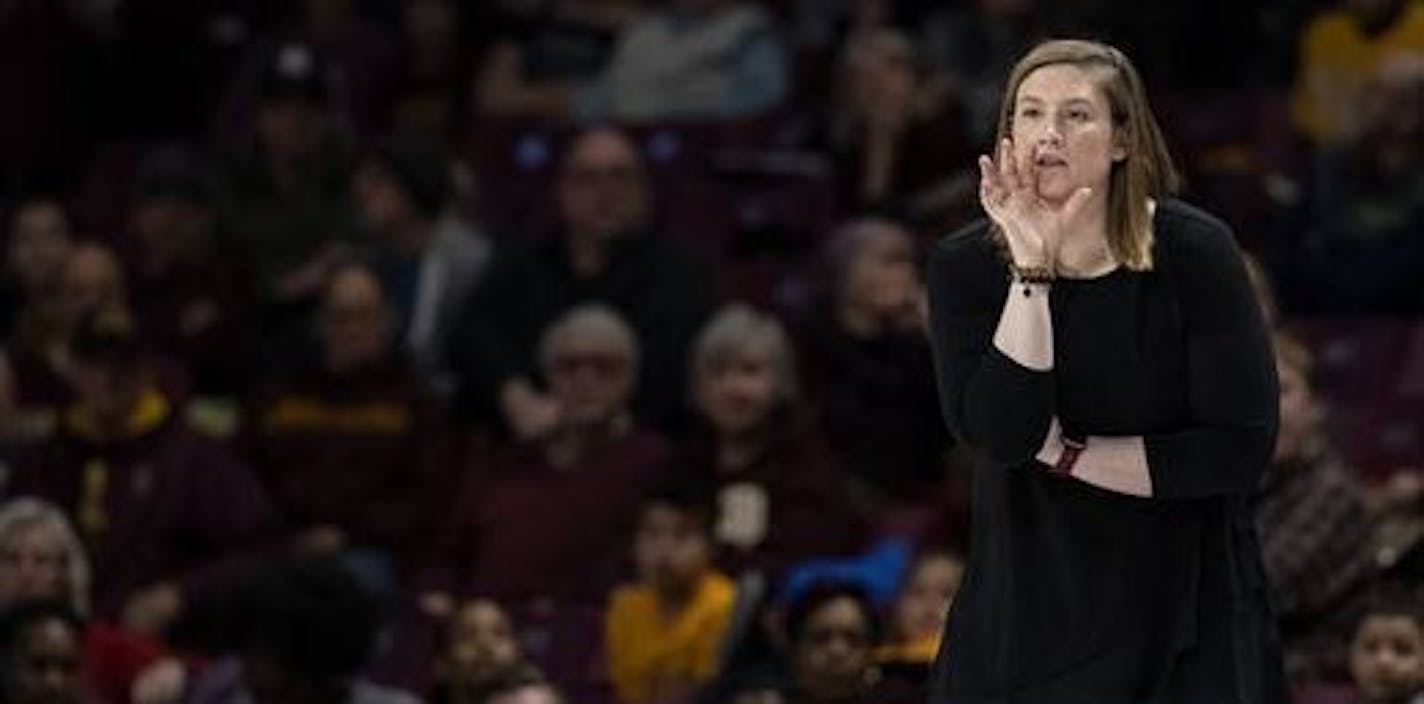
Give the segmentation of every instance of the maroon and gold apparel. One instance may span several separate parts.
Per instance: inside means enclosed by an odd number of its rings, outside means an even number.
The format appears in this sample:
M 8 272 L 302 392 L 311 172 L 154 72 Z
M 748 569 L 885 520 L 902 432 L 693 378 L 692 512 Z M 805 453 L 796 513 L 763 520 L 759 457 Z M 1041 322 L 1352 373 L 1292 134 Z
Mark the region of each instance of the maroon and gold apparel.
M 424 520 L 440 514 L 454 474 L 454 452 L 438 411 L 423 394 L 415 377 L 394 361 L 338 376 L 317 369 L 277 385 L 257 407 L 250 447 L 265 483 L 285 518 L 297 529 L 332 525 L 347 534 L 350 543 L 403 553 L 411 550 L 409 541 L 421 539 L 421 529 L 436 529 Z
M 93 561 L 96 610 L 103 616 L 114 615 L 127 597 L 158 582 L 175 581 L 195 589 L 222 573 L 222 569 L 275 534 L 276 520 L 265 493 L 253 473 L 220 445 L 188 428 L 158 391 L 147 391 L 135 405 L 121 435 L 103 439 L 85 414 L 73 408 L 65 416 L 54 439 L 17 455 L 6 495 L 36 495 L 64 508 L 80 532 Z

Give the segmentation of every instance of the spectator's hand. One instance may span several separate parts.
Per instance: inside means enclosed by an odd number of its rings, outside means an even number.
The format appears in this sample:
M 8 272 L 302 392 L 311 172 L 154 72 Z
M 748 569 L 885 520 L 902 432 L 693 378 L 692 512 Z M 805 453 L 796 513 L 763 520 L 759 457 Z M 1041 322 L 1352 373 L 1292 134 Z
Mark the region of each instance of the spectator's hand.
M 450 594 L 442 592 L 425 592 L 420 595 L 418 601 L 421 612 L 431 617 L 439 619 L 448 618 L 454 614 L 456 603 Z
M 276 285 L 276 298 L 285 301 L 297 301 L 315 296 L 324 284 L 331 270 L 349 257 L 348 248 L 343 243 L 333 241 L 327 244 L 305 263 L 280 277 Z
M 123 610 L 122 619 L 124 627 L 133 632 L 161 639 L 182 613 L 183 599 L 181 591 L 178 586 L 171 583 L 161 583 L 138 592 L 129 598 Z
M 555 431 L 561 421 L 561 408 L 556 400 L 531 388 L 528 383 L 522 380 L 515 380 L 506 384 L 502 398 L 502 409 L 506 422 L 519 440 L 536 440 L 547 436 Z
M 303 533 L 300 539 L 301 548 L 307 552 L 320 555 L 330 555 L 338 553 L 344 550 L 347 544 L 347 537 L 341 529 L 330 525 L 320 525 L 312 528 Z
M 142 671 L 135 680 L 131 688 L 131 704 L 177 704 L 182 698 L 187 685 L 187 673 L 182 663 L 175 658 L 165 657 L 151 664 Z

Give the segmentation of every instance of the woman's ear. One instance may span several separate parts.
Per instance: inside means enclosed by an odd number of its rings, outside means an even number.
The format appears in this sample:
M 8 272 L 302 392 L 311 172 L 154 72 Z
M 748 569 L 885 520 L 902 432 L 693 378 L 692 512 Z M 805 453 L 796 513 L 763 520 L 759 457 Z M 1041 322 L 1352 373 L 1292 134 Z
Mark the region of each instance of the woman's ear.
M 1128 134 L 1126 129 L 1120 127 L 1113 130 L 1112 143 L 1110 153 L 1111 160 L 1114 162 L 1120 162 L 1125 161 L 1128 155 Z

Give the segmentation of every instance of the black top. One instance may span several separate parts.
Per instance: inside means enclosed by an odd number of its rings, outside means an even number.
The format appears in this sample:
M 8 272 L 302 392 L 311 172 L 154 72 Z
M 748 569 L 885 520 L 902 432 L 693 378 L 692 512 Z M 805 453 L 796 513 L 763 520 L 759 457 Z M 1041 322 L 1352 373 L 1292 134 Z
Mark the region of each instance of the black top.
M 706 265 L 695 252 L 667 236 L 649 231 L 627 234 L 612 245 L 607 268 L 597 276 L 584 277 L 572 269 L 565 238 L 557 237 L 532 245 L 512 243 L 497 252 L 488 269 L 466 301 L 452 335 L 452 356 L 462 377 L 462 404 L 466 413 L 487 417 L 496 413 L 499 386 L 516 375 L 537 379 L 537 346 L 546 327 L 579 303 L 605 303 L 623 315 L 637 336 L 641 360 L 633 409 L 638 418 L 668 433 L 679 429 L 685 407 L 686 359 L 694 336 L 712 310 L 715 289 Z
M 1277 385 L 1269 338 L 1231 233 L 1223 223 L 1181 202 L 1163 201 L 1155 213 L 1154 270 L 1139 273 L 1122 268 L 1093 279 L 1059 280 L 1050 291 L 1056 368 L 1045 373 L 1024 368 L 991 344 L 1007 294 L 1006 266 L 985 222 L 976 222 L 939 243 L 928 266 L 932 337 L 943 413 L 951 431 L 987 458 L 974 477 L 972 542 L 966 576 L 952 611 L 936 676 L 936 702 L 1036 702 L 1259 704 L 1285 700 L 1259 548 L 1247 503 L 1270 460 L 1277 426 Z M 1144 437 L 1154 497 L 1144 499 L 1053 476 L 1034 459 L 1055 413 L 1071 435 Z

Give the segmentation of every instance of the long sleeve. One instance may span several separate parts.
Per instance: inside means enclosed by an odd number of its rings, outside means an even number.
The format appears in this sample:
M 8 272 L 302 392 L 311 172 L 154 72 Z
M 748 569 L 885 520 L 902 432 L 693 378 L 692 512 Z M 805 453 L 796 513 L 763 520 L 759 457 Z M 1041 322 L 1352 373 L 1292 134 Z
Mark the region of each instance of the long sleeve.
M 941 407 L 948 428 L 958 439 L 980 449 L 997 462 L 1013 465 L 1029 462 L 1042 445 L 1055 405 L 1052 372 L 1031 370 L 1011 360 L 993 346 L 993 337 L 1007 290 L 1002 273 L 984 239 L 983 224 L 967 228 L 941 242 L 932 255 L 927 270 L 930 311 L 930 329 Z
M 555 285 L 542 277 L 529 252 L 506 250 L 497 255 L 486 275 L 472 290 L 463 305 L 451 335 L 449 352 L 453 367 L 460 374 L 463 400 L 477 414 L 494 414 L 498 406 L 498 396 L 501 385 L 513 377 L 533 375 L 530 346 L 548 314 L 539 304 L 544 298 L 531 294 L 531 290 L 542 285 Z
M 1180 260 L 1175 272 L 1186 326 L 1185 344 L 1187 397 L 1190 416 L 1182 430 L 1145 435 L 1144 440 L 1154 496 L 1172 499 L 1249 492 L 1256 488 L 1271 458 L 1278 421 L 1278 388 L 1269 335 L 1249 283 L 1242 259 L 1229 230 L 1216 221 L 1200 221 L 1173 234 L 1181 238 L 1174 248 Z

